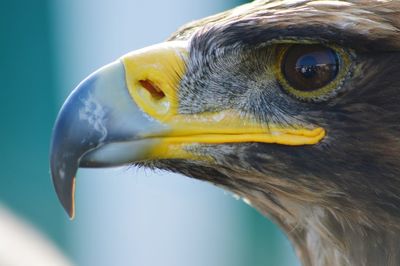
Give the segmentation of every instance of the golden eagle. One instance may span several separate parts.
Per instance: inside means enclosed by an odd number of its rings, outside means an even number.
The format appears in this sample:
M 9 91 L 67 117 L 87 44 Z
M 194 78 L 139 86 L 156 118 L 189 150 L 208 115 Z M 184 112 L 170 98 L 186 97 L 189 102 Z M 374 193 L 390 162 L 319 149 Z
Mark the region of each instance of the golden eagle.
M 291 240 L 303 265 L 400 265 L 400 0 L 359 0 L 337 1 L 315 0 L 259 0 L 216 15 L 185 25 L 163 43 L 129 53 L 92 74 L 75 89 L 63 105 L 54 128 L 51 151 L 51 174 L 59 199 L 70 216 L 74 214 L 74 179 L 78 167 L 102 167 L 131 164 L 168 170 L 213 183 L 248 199 L 253 206 L 279 224 Z

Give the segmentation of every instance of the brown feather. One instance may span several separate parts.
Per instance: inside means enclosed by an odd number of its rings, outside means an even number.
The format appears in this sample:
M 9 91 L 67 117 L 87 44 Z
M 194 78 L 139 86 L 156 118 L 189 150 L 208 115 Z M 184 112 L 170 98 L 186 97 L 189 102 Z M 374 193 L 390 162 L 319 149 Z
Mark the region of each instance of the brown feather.
M 253 47 L 257 44 L 269 44 L 289 40 L 314 39 L 324 42 L 332 42 L 355 50 L 357 54 L 353 76 L 346 84 L 346 93 L 324 105 L 312 106 L 285 100 L 285 110 L 296 107 L 292 115 L 325 127 L 328 131 L 328 136 L 322 144 L 311 147 L 296 148 L 253 143 L 238 145 L 201 145 L 192 147 L 193 151 L 213 156 L 216 161 L 212 166 L 208 163 L 174 160 L 154 162 L 154 166 L 163 168 L 217 184 L 245 198 L 256 208 L 279 224 L 292 241 L 303 265 L 327 265 L 331 266 L 348 265 L 400 265 L 400 107 L 400 1 L 395 0 L 313 1 L 308 0 L 266 1 L 261 0 L 185 25 L 171 36 L 169 40 L 186 39 L 191 41 L 192 61 L 186 79 L 192 81 L 197 74 L 195 69 L 202 69 L 202 80 L 213 80 L 213 84 L 221 84 L 229 73 L 223 77 L 207 73 L 207 67 L 213 63 L 209 55 L 216 51 L 230 47 Z M 213 99 L 212 88 L 190 88 L 181 100 L 182 112 L 201 112 L 205 107 L 188 96 L 201 95 L 195 99 Z M 258 110 L 265 111 L 261 105 Z M 190 68 L 194 61 L 195 67 Z

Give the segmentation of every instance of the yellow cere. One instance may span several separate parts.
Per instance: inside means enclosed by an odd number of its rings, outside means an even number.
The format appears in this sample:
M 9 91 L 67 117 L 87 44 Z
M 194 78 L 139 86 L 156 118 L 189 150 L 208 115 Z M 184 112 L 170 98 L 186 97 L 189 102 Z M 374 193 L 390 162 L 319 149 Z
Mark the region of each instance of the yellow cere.
M 187 55 L 186 42 L 168 42 L 148 47 L 128 54 L 122 57 L 122 61 L 125 67 L 127 85 L 130 93 L 137 104 L 147 113 L 151 116 L 159 120 L 166 120 L 171 115 L 177 112 L 177 107 L 178 101 L 176 93 L 176 89 L 185 70 L 185 63 L 184 59 Z M 161 92 L 166 97 L 155 96 L 150 89 L 143 85 L 147 83 L 148 86 L 153 86 L 155 91 Z
M 185 59 L 188 55 L 187 49 L 184 42 L 168 42 L 161 45 L 158 45 L 126 55 L 121 59 L 125 67 L 128 89 L 133 99 L 142 110 L 153 118 L 169 126 L 170 131 L 161 135 L 151 135 L 143 137 L 159 140 L 158 145 L 147 155 L 152 158 L 178 158 L 195 159 L 200 156 L 193 155 L 185 149 L 190 145 L 199 143 L 208 144 L 236 143 L 245 142 L 258 142 L 297 146 L 302 145 L 312 145 L 320 142 L 326 134 L 324 128 L 316 127 L 310 129 L 295 125 L 286 128 L 270 125 L 264 125 L 249 117 L 243 117 L 233 109 L 215 113 L 205 113 L 186 115 L 178 114 L 178 98 L 177 91 L 180 80 L 185 73 Z

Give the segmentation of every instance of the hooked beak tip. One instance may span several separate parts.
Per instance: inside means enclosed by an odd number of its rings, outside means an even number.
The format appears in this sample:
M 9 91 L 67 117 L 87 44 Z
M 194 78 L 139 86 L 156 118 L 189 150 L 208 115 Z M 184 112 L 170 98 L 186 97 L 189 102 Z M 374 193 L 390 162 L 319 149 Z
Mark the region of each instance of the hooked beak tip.
M 65 175 L 67 174 L 63 172 L 65 171 L 59 170 L 56 174 L 54 171 L 54 167 L 52 170 L 52 174 L 53 182 L 56 192 L 58 198 L 63 207 L 67 213 L 70 219 L 73 219 L 75 214 L 75 205 L 74 201 L 75 189 L 75 175 Z
M 74 219 L 75 213 L 75 201 L 74 197 L 75 191 L 75 178 L 73 178 L 73 180 L 71 188 L 67 193 L 67 195 L 64 194 L 66 193 L 57 193 L 57 195 L 63 207 L 71 220 Z
M 70 219 L 71 220 L 73 220 L 75 217 L 75 181 L 76 183 L 75 178 L 74 176 L 72 186 L 71 197 L 70 201 L 69 208 L 65 208 L 65 209 L 67 212 Z

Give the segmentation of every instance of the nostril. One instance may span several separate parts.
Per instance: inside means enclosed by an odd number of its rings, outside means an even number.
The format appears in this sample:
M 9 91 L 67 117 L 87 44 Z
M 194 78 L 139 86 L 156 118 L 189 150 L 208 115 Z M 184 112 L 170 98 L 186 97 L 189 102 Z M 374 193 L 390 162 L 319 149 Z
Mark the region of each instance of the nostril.
M 165 96 L 164 92 L 151 81 L 146 79 L 147 80 L 139 80 L 139 82 L 143 88 L 147 90 L 155 100 L 160 100 L 165 97 Z

